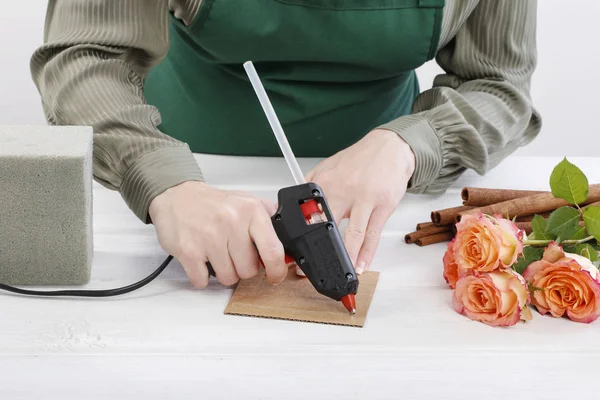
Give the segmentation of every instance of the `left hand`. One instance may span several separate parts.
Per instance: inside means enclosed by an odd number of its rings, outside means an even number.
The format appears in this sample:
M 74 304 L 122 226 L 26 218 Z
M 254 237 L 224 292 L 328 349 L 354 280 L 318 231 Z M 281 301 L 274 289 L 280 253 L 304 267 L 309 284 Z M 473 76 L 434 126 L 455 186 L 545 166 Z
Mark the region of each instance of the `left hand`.
M 361 274 L 369 268 L 379 244 L 380 236 L 385 224 L 405 194 L 408 182 L 415 168 L 415 158 L 409 146 L 394 131 L 380 129 L 372 131 L 355 144 L 324 160 L 306 176 L 306 181 L 317 183 L 323 190 L 336 223 L 339 224 L 343 219 L 350 218 L 344 234 L 344 242 L 357 274 Z

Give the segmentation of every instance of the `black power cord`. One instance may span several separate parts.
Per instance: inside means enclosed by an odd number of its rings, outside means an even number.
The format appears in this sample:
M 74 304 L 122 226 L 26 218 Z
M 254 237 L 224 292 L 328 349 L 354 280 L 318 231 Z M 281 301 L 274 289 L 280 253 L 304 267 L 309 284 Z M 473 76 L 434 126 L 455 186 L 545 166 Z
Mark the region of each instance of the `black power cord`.
M 156 277 L 160 275 L 173 259 L 173 256 L 169 255 L 161 265 L 151 274 L 147 277 L 133 284 L 124 287 L 113 289 L 87 290 L 70 290 L 44 291 L 30 290 L 18 288 L 0 283 L 0 290 L 3 290 L 19 294 L 35 296 L 48 296 L 91 297 L 108 297 L 126 294 L 142 287 L 153 281 Z

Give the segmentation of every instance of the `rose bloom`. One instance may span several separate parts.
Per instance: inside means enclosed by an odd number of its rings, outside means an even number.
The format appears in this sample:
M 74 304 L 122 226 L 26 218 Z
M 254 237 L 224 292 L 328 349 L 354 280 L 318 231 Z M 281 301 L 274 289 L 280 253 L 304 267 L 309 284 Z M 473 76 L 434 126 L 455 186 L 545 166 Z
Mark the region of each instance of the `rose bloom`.
M 522 276 L 510 269 L 476 275 L 464 276 L 457 281 L 453 297 L 453 306 L 458 313 L 464 315 L 473 320 L 492 326 L 511 326 L 522 320 L 532 320 L 531 310 L 527 307 L 531 299 L 526 283 Z
M 600 315 L 600 282 L 599 271 L 587 258 L 574 254 L 564 252 L 562 247 L 553 242 L 546 247 L 542 260 L 531 263 L 523 273 L 524 278 L 532 287 L 532 302 L 543 316 L 549 312 L 554 317 L 566 316 L 575 322 L 590 323 L 597 319 Z
M 466 270 L 459 268 L 456 262 L 455 257 L 455 245 L 456 239 L 454 239 L 448 243 L 447 249 L 444 255 L 443 260 L 444 269 L 443 272 L 443 276 L 446 282 L 451 289 L 456 289 L 456 282 L 462 277 L 469 275 L 473 275 L 473 270 Z
M 465 215 L 457 225 L 456 241 L 454 245 L 455 251 L 454 255 L 459 269 L 476 273 L 483 272 L 490 272 L 500 269 L 512 267 L 523 250 L 523 233 L 511 220 L 496 218 L 479 213 Z
M 443 264 L 444 268 L 443 272 L 443 276 L 446 282 L 450 288 L 455 289 L 456 287 L 456 283 L 460 277 L 458 267 L 455 260 L 454 251 L 454 245 L 457 239 L 453 239 L 452 241 L 448 243 L 447 249 L 444 255 L 443 260 Z

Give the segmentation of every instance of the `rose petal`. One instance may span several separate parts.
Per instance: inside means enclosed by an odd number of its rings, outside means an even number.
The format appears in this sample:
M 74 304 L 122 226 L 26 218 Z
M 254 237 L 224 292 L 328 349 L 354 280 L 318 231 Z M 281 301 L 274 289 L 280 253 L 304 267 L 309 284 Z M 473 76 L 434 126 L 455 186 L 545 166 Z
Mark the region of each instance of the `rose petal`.
M 443 272 L 443 276 L 446 282 L 450 288 L 454 289 L 459 278 L 460 274 L 456 262 L 454 252 L 454 244 L 456 239 L 453 239 L 448 245 L 445 253 L 443 259 L 443 265 L 444 267 Z
M 583 269 L 589 273 L 592 278 L 597 281 L 599 280 L 599 272 L 596 266 L 587 258 L 580 255 L 564 252 L 565 257 L 575 260 L 579 265 Z
M 564 257 L 564 252 L 562 246 L 555 243 L 557 242 L 551 241 L 544 251 L 542 259 L 550 263 L 554 263 Z

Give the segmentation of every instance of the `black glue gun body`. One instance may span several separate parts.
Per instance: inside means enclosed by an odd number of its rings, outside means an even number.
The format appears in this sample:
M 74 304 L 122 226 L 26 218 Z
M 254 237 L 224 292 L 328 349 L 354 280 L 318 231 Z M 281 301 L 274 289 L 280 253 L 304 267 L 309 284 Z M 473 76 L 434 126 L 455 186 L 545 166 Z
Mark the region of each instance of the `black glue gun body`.
M 321 188 L 315 183 L 307 183 L 283 188 L 278 193 L 278 210 L 272 217 L 272 223 L 276 233 L 284 247 L 285 253 L 293 259 L 319 293 L 335 300 L 339 301 L 348 295 L 354 296 L 358 289 L 358 279 L 345 247 L 340 233 L 329 208 Z

